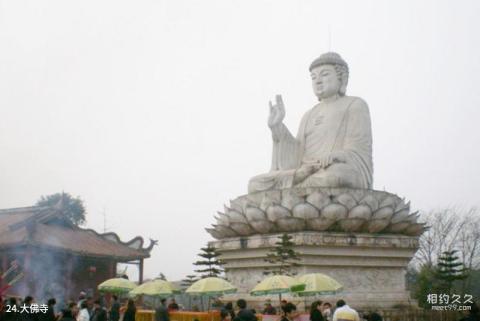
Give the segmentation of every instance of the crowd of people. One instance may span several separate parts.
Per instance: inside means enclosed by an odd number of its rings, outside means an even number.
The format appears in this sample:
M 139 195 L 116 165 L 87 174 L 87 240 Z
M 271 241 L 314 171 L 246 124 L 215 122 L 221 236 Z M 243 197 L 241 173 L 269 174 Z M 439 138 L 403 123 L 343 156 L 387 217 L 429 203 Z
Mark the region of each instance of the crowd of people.
M 27 296 L 22 300 L 18 300 L 14 297 L 2 302 L 0 297 L 0 321 L 136 321 L 137 308 L 134 300 L 129 299 L 122 303 L 117 296 L 113 295 L 107 306 L 103 297 L 95 300 L 91 297 L 87 297 L 83 291 L 76 302 L 69 302 L 56 312 L 57 301 L 53 298 L 40 305 L 36 302 L 32 296 Z M 309 321 L 383 321 L 382 317 L 377 312 L 361 315 L 355 310 L 347 305 L 345 301 L 341 299 L 336 302 L 334 308 L 329 302 L 315 301 L 310 305 Z M 218 300 L 216 306 L 220 311 L 220 321 L 258 321 L 257 313 L 254 309 L 248 308 L 246 300 L 240 298 L 236 303 L 236 309 L 231 301 L 224 305 Z M 267 300 L 261 313 L 265 316 L 277 316 L 271 321 L 294 321 L 301 314 L 294 303 L 282 300 L 278 309 L 274 307 L 271 301 Z M 167 299 L 161 299 L 159 304 L 155 309 L 155 321 L 170 321 L 170 313 L 181 309 L 173 298 L 167 306 Z M 473 305 L 467 316 L 461 321 L 480 321 L 480 313 L 477 306 Z
M 332 309 L 332 305 L 328 302 L 316 301 L 311 304 L 310 311 L 310 321 L 359 321 L 361 320 L 357 311 L 349 307 L 344 300 L 337 301 L 335 310 Z M 247 303 L 244 299 L 237 300 L 238 313 L 234 311 L 231 303 L 227 304 L 224 309 L 221 310 L 221 321 L 258 321 L 255 310 L 247 308 Z M 279 315 L 279 321 L 292 321 L 297 318 L 300 314 L 295 304 L 286 300 L 281 301 L 279 311 L 273 306 L 270 300 L 267 301 L 262 312 L 263 315 Z M 376 313 L 368 316 L 368 321 L 382 321 L 381 316 Z

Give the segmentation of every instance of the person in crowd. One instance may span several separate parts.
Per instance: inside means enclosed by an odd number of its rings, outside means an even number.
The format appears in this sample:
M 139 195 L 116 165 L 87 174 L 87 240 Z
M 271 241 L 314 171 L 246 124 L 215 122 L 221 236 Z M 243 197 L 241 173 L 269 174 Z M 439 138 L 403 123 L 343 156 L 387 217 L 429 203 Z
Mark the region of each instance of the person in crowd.
M 349 307 L 344 300 L 341 299 L 337 301 L 336 306 L 337 307 L 333 315 L 333 321 L 340 321 L 344 320 L 353 321 L 360 321 L 359 315 L 358 315 L 357 311 Z
M 36 302 L 32 296 L 26 296 L 23 301 L 23 302 L 20 306 L 20 310 L 22 310 L 22 306 L 26 306 L 28 312 L 24 312 L 20 314 L 20 319 L 24 321 L 37 321 L 40 319 L 38 318 L 39 314 L 31 313 L 30 314 L 31 309 L 31 305 Z
M 4 302 L 4 307 L 3 321 L 19 321 L 19 314 L 17 313 L 8 313 L 5 311 L 8 307 L 12 312 L 12 309 L 18 311 L 19 311 L 19 306 L 15 297 L 11 297 L 7 300 L 9 301 Z
M 294 318 L 298 315 L 296 306 L 292 303 L 287 302 L 283 308 L 284 315 L 282 316 L 281 321 L 293 321 Z
M 322 314 L 325 320 L 328 321 L 332 321 L 332 314 L 333 316 L 332 309 L 332 305 L 328 302 L 324 302 L 322 308 Z
M 136 310 L 135 301 L 134 303 L 133 299 L 129 299 L 127 304 L 127 308 L 124 314 L 123 321 L 135 321 Z
M 285 315 L 285 313 L 284 309 L 288 303 L 287 300 L 284 299 L 280 301 L 280 303 L 281 315 Z
M 97 300 L 94 301 L 94 307 L 92 315 L 90 317 L 90 321 L 107 321 L 107 313 L 105 309 L 101 306 L 101 301 L 97 299 Z
M 232 302 L 228 302 L 221 310 L 221 313 L 227 313 L 229 316 L 232 321 L 235 317 L 235 313 L 234 311 Z
M 223 321 L 232 321 L 231 317 L 227 310 L 224 307 L 222 310 L 221 308 L 220 315 L 220 320 Z
M 86 293 L 82 291 L 81 291 L 78 298 L 77 305 L 79 309 L 81 308 L 81 304 L 86 300 Z
M 276 311 L 275 307 L 272 306 L 271 300 L 267 300 L 265 304 L 264 310 L 261 312 L 265 315 L 276 315 L 277 312 Z
M 85 298 L 85 300 L 87 304 L 87 308 L 89 312 L 90 317 L 92 317 L 95 309 L 94 304 L 94 302 L 93 297 L 89 296 Z
M 179 306 L 176 302 L 174 298 L 172 298 L 169 305 L 168 306 L 168 310 L 172 312 L 173 311 L 177 311 L 179 310 Z
M 111 306 L 110 313 L 110 321 L 119 321 L 120 317 L 120 304 L 117 296 L 113 294 L 112 299 L 113 301 Z
M 57 303 L 55 298 L 50 298 L 47 302 L 47 310 L 45 314 L 40 314 L 40 320 L 43 321 L 56 321 L 57 319 L 57 317 L 55 313 L 55 307 L 56 303 Z
M 68 301 L 67 308 L 70 312 L 71 311 L 72 316 L 76 321 L 79 312 L 79 308 L 77 307 L 77 303 L 73 301 L 70 301 L 69 303 Z
M 77 321 L 89 321 L 90 319 L 90 313 L 88 309 L 88 305 L 86 301 L 87 300 L 83 300 L 80 306 L 80 309 L 77 317 Z
M 245 300 L 243 299 L 239 299 L 236 303 L 239 310 L 237 314 L 234 319 L 234 321 L 257 321 L 257 318 L 252 310 L 247 308 L 247 304 Z
M 61 314 L 63 315 L 59 321 L 75 321 L 75 319 L 73 315 L 71 310 L 69 309 L 64 309 Z
M 169 317 L 169 313 L 168 309 L 166 305 L 166 299 L 162 298 L 159 306 L 155 311 L 155 321 L 169 321 L 170 319 Z
M 320 301 L 315 301 L 311 304 L 310 313 L 310 321 L 325 321 L 325 319 L 322 314 L 322 302 Z

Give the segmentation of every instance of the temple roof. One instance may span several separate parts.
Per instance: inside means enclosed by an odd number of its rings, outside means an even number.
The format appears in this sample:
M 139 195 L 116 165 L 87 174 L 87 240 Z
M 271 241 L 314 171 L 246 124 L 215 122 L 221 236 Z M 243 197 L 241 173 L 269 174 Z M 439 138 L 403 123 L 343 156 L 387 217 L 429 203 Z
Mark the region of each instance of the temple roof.
M 82 256 L 112 258 L 122 262 L 149 257 L 151 250 L 156 242 L 150 239 L 150 246 L 143 248 L 144 242 L 143 237 L 136 237 L 127 242 L 122 242 L 116 233 L 108 233 L 100 234 L 93 230 L 81 228 L 72 224 L 61 215 L 61 208 L 55 207 L 36 207 L 29 207 L 6 209 L 0 209 L 0 250 L 8 248 L 30 245 L 35 247 L 48 248 L 63 251 Z

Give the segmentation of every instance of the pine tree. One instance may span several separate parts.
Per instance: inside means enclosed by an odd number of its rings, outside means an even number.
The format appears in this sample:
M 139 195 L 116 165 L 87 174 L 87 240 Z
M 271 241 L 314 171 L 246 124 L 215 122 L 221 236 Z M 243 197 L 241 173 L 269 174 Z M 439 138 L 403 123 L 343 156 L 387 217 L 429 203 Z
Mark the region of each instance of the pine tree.
M 435 274 L 436 279 L 440 282 L 440 286 L 446 293 L 450 294 L 453 287 L 454 282 L 458 280 L 464 280 L 468 275 L 463 263 L 459 261 L 459 257 L 456 254 L 456 250 L 451 251 L 446 251 L 439 257 L 436 269 Z
M 186 289 L 192 285 L 192 284 L 198 280 L 197 276 L 195 275 L 187 275 L 185 279 L 181 280 L 181 287 L 185 289 Z
M 299 254 L 293 248 L 294 244 L 292 241 L 293 237 L 285 233 L 285 234 L 279 236 L 279 240 L 275 243 L 275 247 L 270 250 L 265 261 L 275 266 L 264 271 L 264 274 L 285 275 L 296 275 L 292 268 L 299 265 L 296 261 L 300 261 Z
M 206 267 L 194 271 L 201 274 L 200 275 L 201 278 L 212 277 L 217 277 L 223 273 L 222 265 L 224 264 L 217 258 L 221 255 L 220 254 L 215 247 L 208 245 L 207 247 L 201 248 L 202 252 L 197 255 L 205 260 L 200 260 L 193 263 L 195 266 L 202 267 Z

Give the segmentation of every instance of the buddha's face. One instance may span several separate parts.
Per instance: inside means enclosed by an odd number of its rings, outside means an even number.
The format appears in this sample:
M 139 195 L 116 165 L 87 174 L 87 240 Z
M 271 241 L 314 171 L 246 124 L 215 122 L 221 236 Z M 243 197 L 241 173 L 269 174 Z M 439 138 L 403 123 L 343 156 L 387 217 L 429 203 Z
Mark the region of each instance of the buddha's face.
M 342 84 L 333 65 L 322 65 L 312 69 L 311 72 L 312 84 L 313 90 L 315 94 L 320 100 L 328 98 L 335 95 L 339 93 Z

